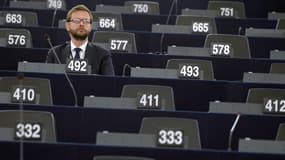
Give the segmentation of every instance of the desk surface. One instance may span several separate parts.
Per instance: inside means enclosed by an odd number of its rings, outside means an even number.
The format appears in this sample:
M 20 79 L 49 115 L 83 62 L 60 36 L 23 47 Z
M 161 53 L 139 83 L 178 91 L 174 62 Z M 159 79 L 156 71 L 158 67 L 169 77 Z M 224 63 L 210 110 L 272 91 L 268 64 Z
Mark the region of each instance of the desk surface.
M 274 4 L 270 1 L 266 0 L 252 0 L 248 1 L 244 0 L 238 0 L 245 3 L 245 8 L 247 16 L 252 18 L 256 17 L 263 18 L 267 18 L 267 13 L 273 11 L 280 12 L 285 11 L 283 5 L 284 7 L 284 3 L 283 0 L 274 0 Z M 97 1 L 85 0 L 76 1 L 74 0 L 68 0 L 66 6 L 67 4 L 67 9 L 69 9 L 75 5 L 77 5 L 79 2 L 88 6 L 91 10 L 95 10 L 96 6 L 96 4 L 117 5 L 123 5 L 126 0 L 95 0 Z M 186 8 L 197 9 L 205 9 L 207 8 L 208 0 L 180 0 L 177 2 L 177 14 L 180 14 L 182 9 Z M 168 15 L 171 6 L 172 0 L 155 0 L 153 1 L 159 2 L 161 14 Z M 0 1 L 1 6 L 4 6 L 3 5 Z M 176 13 L 176 12 L 173 12 L 173 14 Z
M 36 110 L 52 112 L 55 118 L 57 133 L 57 142 L 79 143 L 94 144 L 96 141 L 96 133 L 100 131 L 131 133 L 138 133 L 140 128 L 141 122 L 144 117 L 166 117 L 189 118 L 198 120 L 199 126 L 201 144 L 203 149 L 221 149 L 226 150 L 228 146 L 228 137 L 230 129 L 234 122 L 236 115 L 232 114 L 220 114 L 185 111 L 164 111 L 142 110 L 113 109 L 86 108 L 70 106 L 54 106 L 32 105 L 24 105 L 24 110 Z M 285 116 L 267 115 L 242 115 L 239 121 L 233 136 L 232 147 L 235 151 L 237 149 L 238 139 L 241 138 L 250 137 L 254 139 L 275 139 L 275 138 L 279 124 L 285 122 Z M 9 109 L 19 109 L 18 104 L 0 104 L 0 110 Z
M 136 31 L 132 31 L 135 35 L 137 49 L 139 53 L 157 53 L 162 51 L 166 52 L 168 46 L 176 45 L 177 46 L 200 47 L 204 47 L 204 44 L 206 37 L 205 35 L 181 34 L 165 34 L 148 32 Z M 30 30 L 32 36 L 33 48 L 50 48 L 44 36 L 46 34 L 50 35 L 52 43 L 55 45 L 64 43 L 70 39 L 65 29 L 61 29 L 48 27 L 20 27 Z M 248 37 L 249 45 L 251 53 L 251 58 L 269 58 L 270 50 L 274 50 L 276 49 L 281 50 L 285 50 L 285 38 L 272 38 L 252 37 Z M 89 38 L 93 37 L 91 33 Z M 1 28 L 6 27 L 0 26 Z
M 183 59 L 187 58 L 208 60 L 212 62 L 215 79 L 220 80 L 242 80 L 244 72 L 263 73 L 268 73 L 272 63 L 280 62 L 284 62 L 284 60 L 277 60 L 263 59 L 253 58 L 249 59 L 227 58 L 201 57 L 181 56 L 162 55 L 152 54 L 137 54 L 129 53 L 131 54 L 117 53 L 113 53 L 112 56 L 116 75 L 122 75 L 124 66 L 126 63 L 134 67 L 137 66 L 141 67 L 158 68 L 165 68 L 168 59 Z M 0 47 L 0 52 L 6 54 L 5 58 L 0 58 L 0 66 L 1 70 L 8 70 L 17 71 L 18 61 L 39 62 L 45 62 L 46 54 L 47 56 L 48 49 L 43 49 L 35 48 L 31 49 L 25 48 L 14 48 Z
M 85 145 L 80 144 L 58 143 L 53 144 L 45 143 L 24 143 L 25 159 L 34 160 L 39 160 L 37 159 L 46 160 L 61 160 L 65 159 L 72 160 L 92 160 L 94 156 L 103 155 L 115 155 L 140 156 L 154 158 L 157 160 L 172 160 L 176 159 L 183 160 L 189 160 L 189 156 L 191 159 L 210 160 L 226 160 L 230 159 L 241 160 L 247 159 L 262 160 L 274 159 L 275 160 L 284 160 L 284 154 L 260 154 L 240 152 L 233 152 L 217 150 L 187 150 L 165 149 L 142 148 L 134 147 L 117 147 L 107 146 Z M 5 159 L 14 160 L 19 160 L 19 143 L 11 142 L 0 142 L 1 157 Z
M 99 96 L 120 97 L 123 85 L 130 84 L 138 84 L 161 85 L 173 87 L 176 110 L 208 111 L 209 102 L 217 100 L 224 102 L 245 102 L 248 90 L 249 88 L 285 88 L 285 84 L 271 84 L 249 83 L 225 81 L 215 81 L 195 80 L 173 79 L 142 78 L 114 76 L 88 75 L 70 74 L 70 78 L 77 92 L 78 99 L 78 103 L 81 107 L 83 103 L 83 97 L 91 95 Z M 74 105 L 73 95 L 69 85 L 64 75 L 62 74 L 50 74 L 28 73 L 24 73 L 25 76 L 30 77 L 41 77 L 50 79 L 52 90 L 54 104 L 61 105 Z M 0 76 L 15 76 L 19 73 L 12 71 L 1 71 Z
M 268 20 L 266 16 L 266 18 L 245 18 L 241 19 L 229 18 L 215 18 L 218 33 L 225 34 L 239 34 L 239 28 L 243 30 L 250 27 L 257 28 L 271 28 L 271 29 L 276 27 L 277 21 L 275 20 Z M 122 14 L 122 22 L 125 30 L 134 31 L 151 31 L 152 24 L 166 24 L 167 18 L 168 20 L 168 15 L 151 15 L 129 14 Z M 52 19 L 54 12 L 53 10 L 46 10 L 26 9 L 4 8 L 2 10 L 16 10 L 29 11 L 36 12 L 38 16 L 39 26 L 45 27 L 50 27 L 52 24 Z M 66 18 L 66 11 L 59 10 L 56 15 L 54 25 L 56 28 L 58 25 L 58 21 Z M 176 21 L 177 15 L 171 15 L 169 19 L 169 24 L 175 25 Z M 137 21 L 138 18 L 141 21 Z

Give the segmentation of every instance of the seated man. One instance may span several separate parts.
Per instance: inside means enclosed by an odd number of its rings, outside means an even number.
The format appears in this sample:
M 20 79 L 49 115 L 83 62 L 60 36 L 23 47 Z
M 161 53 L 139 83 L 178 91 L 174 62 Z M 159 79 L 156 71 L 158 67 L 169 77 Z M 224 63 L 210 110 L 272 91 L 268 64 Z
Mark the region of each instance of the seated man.
M 54 47 L 55 54 L 52 49 L 49 51 L 46 59 L 46 63 L 66 63 L 67 59 L 86 59 L 91 66 L 92 70 L 92 74 L 114 75 L 114 70 L 112 62 L 112 58 L 109 51 L 91 42 L 88 42 L 88 36 L 92 29 L 92 22 L 93 18 L 90 10 L 84 5 L 78 5 L 74 7 L 67 13 L 65 26 L 70 36 L 71 41 Z M 55 56 L 56 53 L 60 61 L 59 62 Z

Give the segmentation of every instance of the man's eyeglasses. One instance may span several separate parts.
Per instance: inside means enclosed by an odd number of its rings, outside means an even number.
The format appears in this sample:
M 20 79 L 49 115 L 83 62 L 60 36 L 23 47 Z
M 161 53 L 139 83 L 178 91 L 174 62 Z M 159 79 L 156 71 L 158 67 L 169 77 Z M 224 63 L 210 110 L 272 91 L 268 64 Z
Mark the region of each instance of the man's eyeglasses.
M 67 22 L 72 22 L 76 24 L 80 24 L 80 22 L 83 22 L 83 24 L 91 24 L 91 20 L 90 19 L 86 19 L 74 18 L 75 19 L 71 19 Z

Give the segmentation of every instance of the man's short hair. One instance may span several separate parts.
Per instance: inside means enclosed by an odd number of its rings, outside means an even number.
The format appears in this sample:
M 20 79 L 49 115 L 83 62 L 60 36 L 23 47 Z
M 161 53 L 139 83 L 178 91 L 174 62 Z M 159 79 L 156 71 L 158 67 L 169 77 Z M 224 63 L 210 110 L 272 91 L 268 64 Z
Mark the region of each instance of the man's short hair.
M 69 21 L 71 20 L 71 16 L 73 12 L 80 11 L 84 11 L 88 12 L 90 19 L 91 23 L 93 21 L 93 17 L 91 11 L 90 12 L 89 8 L 82 4 L 78 4 L 80 5 L 77 5 L 70 9 L 67 14 L 66 19 L 68 21 Z

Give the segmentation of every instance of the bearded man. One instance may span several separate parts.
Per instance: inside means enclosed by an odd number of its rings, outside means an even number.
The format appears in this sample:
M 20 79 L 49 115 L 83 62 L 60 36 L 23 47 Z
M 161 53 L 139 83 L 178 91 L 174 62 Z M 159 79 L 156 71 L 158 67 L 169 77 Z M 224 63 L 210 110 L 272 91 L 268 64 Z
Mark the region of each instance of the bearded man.
M 88 41 L 89 34 L 92 30 L 92 25 L 93 17 L 91 11 L 84 5 L 76 5 L 71 9 L 67 12 L 65 27 L 70 37 L 70 41 L 60 45 L 54 47 L 54 48 L 50 49 L 47 55 L 46 62 L 51 63 L 67 63 L 68 60 L 73 59 L 80 59 L 85 60 L 91 67 L 91 73 L 93 74 L 110 75 L 114 75 L 114 70 L 112 62 L 112 58 L 109 51 L 93 43 Z M 56 53 L 60 61 L 59 62 L 55 56 Z

